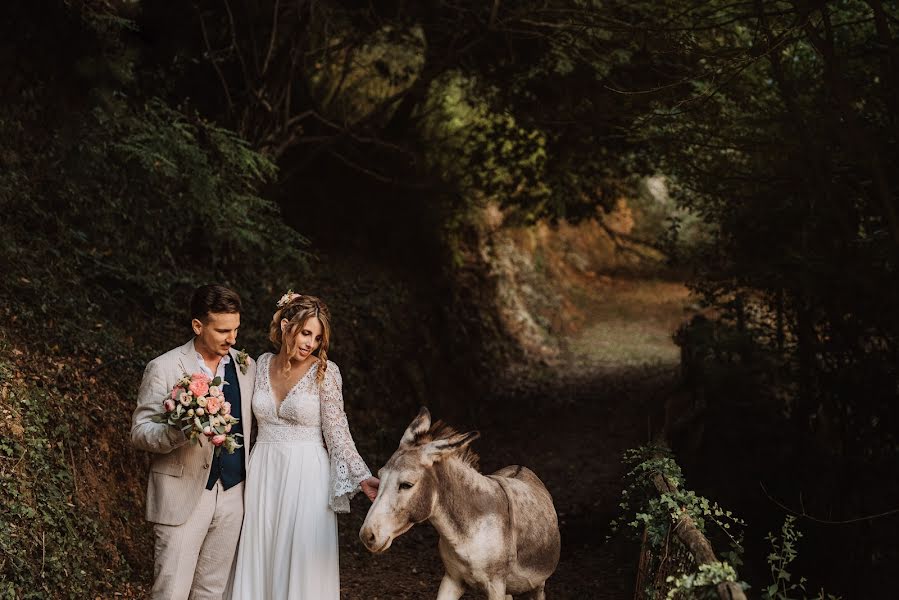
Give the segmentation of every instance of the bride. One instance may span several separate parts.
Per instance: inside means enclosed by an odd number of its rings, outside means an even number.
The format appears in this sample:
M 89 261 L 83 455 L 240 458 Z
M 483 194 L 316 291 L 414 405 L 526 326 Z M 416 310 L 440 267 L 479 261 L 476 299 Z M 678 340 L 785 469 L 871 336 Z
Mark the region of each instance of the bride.
M 235 600 L 339 600 L 337 525 L 335 512 L 349 512 L 349 499 L 360 489 L 373 501 L 380 481 L 373 477 L 355 447 L 343 408 L 341 376 L 337 365 L 327 359 L 331 319 L 326 305 L 316 297 L 288 292 L 279 302 L 270 327 L 270 337 L 278 354 L 264 353 L 259 359 L 252 407 L 259 431 L 247 467 L 245 513 L 230 599 Z

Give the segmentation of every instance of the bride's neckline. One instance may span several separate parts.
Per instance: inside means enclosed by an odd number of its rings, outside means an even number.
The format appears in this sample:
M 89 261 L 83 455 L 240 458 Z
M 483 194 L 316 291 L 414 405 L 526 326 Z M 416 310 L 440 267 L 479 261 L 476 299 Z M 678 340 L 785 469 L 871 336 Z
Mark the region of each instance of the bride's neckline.
M 305 379 L 318 365 L 321 359 L 316 356 L 312 363 L 289 390 L 279 402 L 276 396 L 272 384 L 272 379 L 271 375 L 272 369 L 272 364 L 276 355 L 270 354 L 269 358 L 266 365 L 268 389 L 270 395 L 275 405 L 275 410 L 276 414 L 280 419 L 280 409 L 283 404 L 293 393 Z

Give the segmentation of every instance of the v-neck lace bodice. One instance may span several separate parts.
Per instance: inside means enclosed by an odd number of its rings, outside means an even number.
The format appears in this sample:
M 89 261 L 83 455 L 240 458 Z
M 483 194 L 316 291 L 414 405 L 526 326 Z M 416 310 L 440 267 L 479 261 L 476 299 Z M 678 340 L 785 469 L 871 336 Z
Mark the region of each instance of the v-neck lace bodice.
M 324 444 L 328 451 L 331 465 L 331 493 L 328 503 L 335 512 L 349 512 L 349 499 L 359 491 L 359 483 L 372 475 L 358 453 L 351 435 L 343 406 L 342 381 L 339 369 L 335 363 L 328 361 L 324 379 L 320 383 L 317 377 L 318 365 L 311 367 L 286 395 L 279 407 L 272 392 L 270 372 L 273 354 L 267 353 L 259 357 L 257 365 L 257 374 L 253 399 L 253 410 L 258 426 L 256 444 L 267 443 L 314 442 Z
M 258 424 L 258 436 L 255 443 L 280 442 L 314 442 L 325 445 L 321 427 L 321 414 L 317 382 L 314 375 L 310 375 L 311 369 L 291 388 L 279 406 L 272 391 L 270 371 L 273 355 L 265 354 L 260 357 L 258 365 L 259 377 L 255 383 L 253 412 Z
M 257 380 L 254 401 L 259 403 L 254 408 L 254 413 L 259 422 L 260 429 L 266 424 L 283 424 L 317 427 L 321 426 L 319 403 L 319 386 L 315 373 L 318 369 L 317 364 L 310 368 L 306 372 L 287 393 L 279 405 L 274 395 L 271 380 L 271 369 L 273 354 L 268 353 L 260 356 L 259 369 L 261 377 Z

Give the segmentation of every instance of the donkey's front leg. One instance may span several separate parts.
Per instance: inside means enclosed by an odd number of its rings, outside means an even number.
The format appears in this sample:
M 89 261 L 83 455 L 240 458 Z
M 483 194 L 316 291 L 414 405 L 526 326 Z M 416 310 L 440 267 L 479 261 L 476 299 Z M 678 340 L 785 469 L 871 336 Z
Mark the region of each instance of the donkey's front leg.
M 523 597 L 528 600 L 546 600 L 545 589 L 545 583 L 543 583 Z
M 447 573 L 445 573 L 440 585 L 438 592 L 437 600 L 458 600 L 464 594 L 465 589 L 461 581 L 454 579 Z
M 506 589 L 506 583 L 502 580 L 495 580 L 490 582 L 486 585 L 486 589 L 488 600 L 507 600 Z

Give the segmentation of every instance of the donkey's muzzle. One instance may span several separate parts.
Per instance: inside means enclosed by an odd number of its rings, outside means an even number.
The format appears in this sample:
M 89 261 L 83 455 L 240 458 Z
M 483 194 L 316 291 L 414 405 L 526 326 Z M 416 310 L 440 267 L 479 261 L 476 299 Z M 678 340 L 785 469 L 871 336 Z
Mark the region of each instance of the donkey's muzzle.
M 391 540 L 389 537 L 385 540 L 379 540 L 377 535 L 371 527 L 363 525 L 360 531 L 359 537 L 364 546 L 372 553 L 381 553 L 389 547 Z

